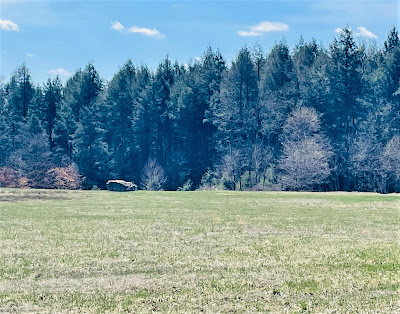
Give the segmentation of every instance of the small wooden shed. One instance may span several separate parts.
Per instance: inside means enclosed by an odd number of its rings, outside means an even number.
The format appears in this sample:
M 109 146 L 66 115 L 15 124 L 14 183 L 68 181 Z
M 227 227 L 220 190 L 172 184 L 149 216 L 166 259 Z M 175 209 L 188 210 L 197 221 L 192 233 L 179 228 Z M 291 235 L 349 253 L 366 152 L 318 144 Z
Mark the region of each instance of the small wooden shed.
M 136 191 L 137 189 L 137 185 L 132 182 L 121 180 L 110 180 L 106 183 L 108 191 Z

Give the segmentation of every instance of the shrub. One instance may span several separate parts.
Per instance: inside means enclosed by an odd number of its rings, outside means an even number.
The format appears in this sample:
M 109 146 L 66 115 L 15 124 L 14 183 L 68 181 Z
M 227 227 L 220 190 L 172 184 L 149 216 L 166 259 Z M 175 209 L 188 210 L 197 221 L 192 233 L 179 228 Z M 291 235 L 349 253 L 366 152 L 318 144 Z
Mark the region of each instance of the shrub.
M 183 185 L 183 186 L 178 188 L 178 191 L 190 191 L 192 188 L 193 183 L 189 178 Z
M 1 168 L 0 169 L 0 186 L 3 187 L 20 187 L 19 182 L 18 182 L 20 178 L 19 172 L 10 167 L 3 167 Z
M 83 180 L 83 177 L 79 173 L 78 168 L 75 164 L 71 164 L 66 167 L 57 167 L 52 169 L 47 172 L 47 180 L 49 185 L 57 189 L 70 189 L 74 190 L 80 188 Z

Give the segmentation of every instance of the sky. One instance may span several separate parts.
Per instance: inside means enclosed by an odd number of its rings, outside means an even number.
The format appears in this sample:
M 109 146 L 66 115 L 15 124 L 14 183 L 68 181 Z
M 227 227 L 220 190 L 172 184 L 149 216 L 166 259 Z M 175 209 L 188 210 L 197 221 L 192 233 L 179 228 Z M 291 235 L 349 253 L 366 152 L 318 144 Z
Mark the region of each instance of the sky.
M 171 60 L 187 64 L 200 58 L 208 46 L 220 50 L 229 63 L 234 59 L 240 48 L 246 45 L 250 48 L 259 43 L 266 54 L 276 42 L 284 38 L 292 49 L 301 36 L 306 40 L 314 38 L 327 48 L 340 28 L 347 26 L 352 29 L 357 41 L 369 44 L 374 42 L 381 47 L 390 29 L 395 26 L 399 29 L 400 6 L 397 0 L 368 1 L 364 0 L 314 1 L 277 0 L 261 1 L 226 1 L 222 0 L 208 1 L 151 1 L 55 0 L 51 1 L 35 0 L 0 0 L 0 80 L 6 81 L 16 68 L 25 62 L 30 70 L 34 82 L 41 83 L 58 75 L 64 81 L 79 68 L 84 68 L 88 62 L 93 62 L 102 77 L 108 81 L 128 59 L 137 65 L 145 64 L 155 71 L 158 64 L 167 54 Z

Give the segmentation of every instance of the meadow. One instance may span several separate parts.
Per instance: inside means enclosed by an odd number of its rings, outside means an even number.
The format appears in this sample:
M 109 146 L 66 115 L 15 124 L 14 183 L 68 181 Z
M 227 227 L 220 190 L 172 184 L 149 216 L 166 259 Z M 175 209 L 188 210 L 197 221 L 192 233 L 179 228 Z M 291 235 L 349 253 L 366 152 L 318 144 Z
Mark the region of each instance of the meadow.
M 400 311 L 399 295 L 400 285 L 400 194 L 383 195 L 364 193 L 231 192 L 227 191 L 165 192 L 130 192 L 0 189 L 0 312 L 34 312 L 38 313 L 105 312 L 249 312 L 296 313 L 305 312 L 346 313 L 352 312 L 375 313 L 392 313 Z

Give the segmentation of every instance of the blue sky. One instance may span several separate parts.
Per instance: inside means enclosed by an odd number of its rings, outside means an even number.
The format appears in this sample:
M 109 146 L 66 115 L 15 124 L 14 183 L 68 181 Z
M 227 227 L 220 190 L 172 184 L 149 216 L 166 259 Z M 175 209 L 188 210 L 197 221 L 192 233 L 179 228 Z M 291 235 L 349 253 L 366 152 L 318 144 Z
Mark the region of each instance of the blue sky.
M 0 75 L 4 81 L 20 65 L 25 61 L 31 72 L 34 81 L 41 83 L 58 73 L 63 80 L 76 70 L 85 66 L 89 61 L 93 61 L 100 74 L 106 79 L 110 79 L 120 66 L 130 57 L 136 65 L 146 64 L 154 70 L 167 53 L 172 60 L 177 60 L 181 63 L 187 63 L 201 56 L 208 45 L 219 49 L 229 62 L 233 59 L 240 48 L 245 45 L 252 46 L 258 42 L 266 53 L 275 42 L 284 37 L 291 48 L 298 41 L 301 35 L 307 40 L 315 38 L 327 47 L 336 34 L 337 27 L 351 26 L 358 40 L 368 42 L 375 41 L 381 47 L 391 27 L 399 25 L 400 8 L 397 0 L 380 1 L 350 0 L 332 1 L 277 1 L 94 1 L 63 0 L 43 1 L 1 0 L 0 9 Z

